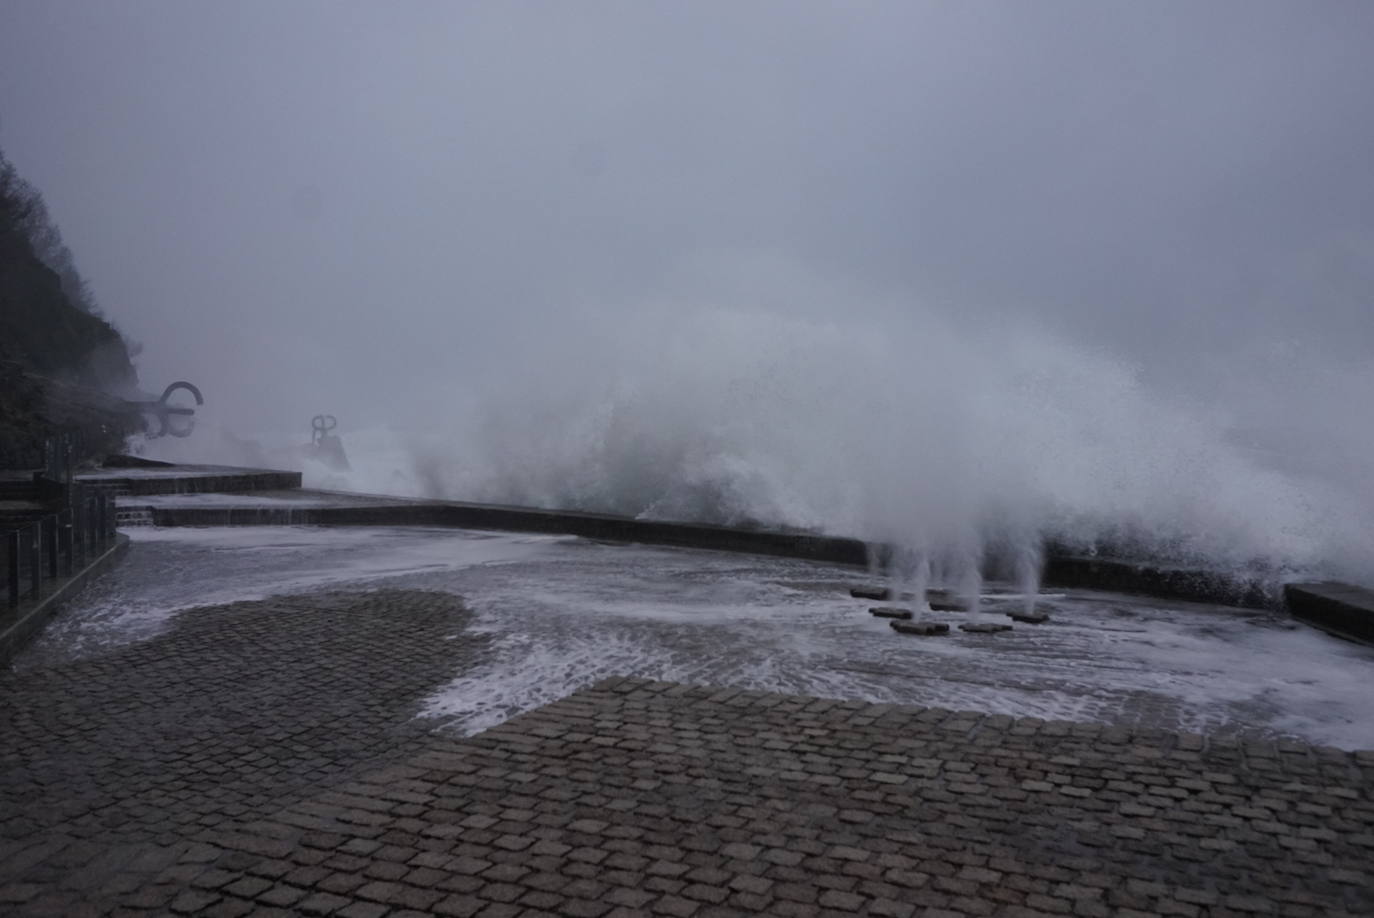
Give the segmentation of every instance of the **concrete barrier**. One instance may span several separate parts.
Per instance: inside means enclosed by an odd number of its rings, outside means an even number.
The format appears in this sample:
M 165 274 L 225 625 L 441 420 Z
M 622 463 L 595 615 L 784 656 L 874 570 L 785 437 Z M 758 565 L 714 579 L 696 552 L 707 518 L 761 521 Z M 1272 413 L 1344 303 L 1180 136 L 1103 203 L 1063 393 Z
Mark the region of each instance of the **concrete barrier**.
M 604 514 L 461 502 L 388 499 L 328 492 L 327 496 L 341 502 L 338 506 L 178 506 L 150 508 L 155 526 L 335 525 L 430 526 L 566 534 L 607 541 L 665 545 L 798 558 L 858 567 L 868 566 L 867 544 L 859 539 L 807 533 L 745 529 L 703 524 L 647 520 Z M 1268 587 L 1219 572 L 1192 568 L 1172 568 L 1124 561 L 1051 554 L 1042 579 L 1048 587 L 1075 587 L 1257 608 L 1278 608 L 1283 603 L 1276 583 Z
M 1252 608 L 1279 608 L 1282 604 L 1277 578 L 1268 583 L 1246 579 L 1225 572 L 1198 568 L 1174 567 L 1127 561 L 1052 554 L 1046 560 L 1043 581 L 1047 586 L 1084 588 Z
M 184 475 L 105 474 L 95 480 L 121 486 L 132 495 L 293 490 L 298 500 L 203 506 L 149 506 L 153 524 L 162 526 L 320 525 L 325 526 L 431 526 L 565 534 L 600 540 L 665 545 L 797 558 L 867 568 L 869 547 L 863 540 L 814 533 L 753 529 L 691 523 L 648 520 L 605 514 L 453 501 L 439 501 L 327 491 L 300 491 L 301 475 L 296 472 L 205 466 L 180 466 Z M 1253 608 L 1281 609 L 1284 599 L 1277 577 L 1247 576 L 1219 571 L 1077 555 L 1067 548 L 1050 544 L 1042 580 L 1046 587 L 1093 589 Z
M 1338 636 L 1374 644 L 1374 590 L 1346 584 L 1328 583 L 1295 583 L 1284 586 L 1284 596 L 1288 610 L 1297 618 Z
M 76 476 L 83 483 L 114 489 L 120 493 L 134 495 L 154 495 L 196 493 L 230 493 L 298 489 L 302 483 L 302 473 L 294 471 L 245 469 L 212 466 L 196 467 L 176 466 L 186 471 L 182 474 L 168 474 L 159 469 L 147 470 L 133 469 L 102 472 Z

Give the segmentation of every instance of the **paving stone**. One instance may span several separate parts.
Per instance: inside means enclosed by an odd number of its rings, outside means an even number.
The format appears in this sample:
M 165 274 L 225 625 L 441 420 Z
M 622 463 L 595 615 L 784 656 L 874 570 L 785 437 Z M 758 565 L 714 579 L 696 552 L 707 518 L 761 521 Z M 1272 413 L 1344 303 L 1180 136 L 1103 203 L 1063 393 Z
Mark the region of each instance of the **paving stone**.
M 239 879 L 223 887 L 223 892 L 237 897 L 251 899 L 271 888 L 273 883 L 269 880 L 258 877 L 240 877 Z
M 827 890 L 819 897 L 819 903 L 822 907 L 855 913 L 864 903 L 864 897 L 856 894 L 834 890 Z
M 315 892 L 296 904 L 296 908 L 302 913 L 308 915 L 330 915 L 350 904 L 353 900 L 329 893 Z
M 640 909 L 656 898 L 654 894 L 638 888 L 619 886 L 609 891 L 605 897 L 605 901 L 613 905 L 621 906 L 631 909 Z
M 340 918 L 380 918 L 388 912 L 387 906 L 376 903 L 357 901 L 346 906 L 335 914 Z
M 220 896 L 213 892 L 194 890 L 186 890 L 174 898 L 168 907 L 173 912 L 179 914 L 195 914 L 205 910 L 214 903 L 219 900 Z
M 242 918 L 259 913 L 262 907 L 245 900 L 235 899 L 223 899 L 206 908 L 199 910 L 196 914 L 205 918 Z
M 699 910 L 700 906 L 698 902 L 693 901 L 673 895 L 665 895 L 652 905 L 651 910 L 657 914 L 672 916 L 672 918 L 689 918 Z
M 575 918 L 599 918 L 611 910 L 611 904 L 594 900 L 573 898 L 564 900 L 559 909 L 559 914 Z
M 258 901 L 270 906 L 281 907 L 287 907 L 306 897 L 307 891 L 301 888 L 287 885 L 277 885 L 258 896 Z
M 0 698 L 23 697 L 25 706 L 0 705 L 0 725 L 33 759 L 0 758 L 0 912 L 122 914 L 122 909 L 357 915 L 515 916 L 649 914 L 695 918 L 729 912 L 785 915 L 1046 914 L 1372 914 L 1369 856 L 1374 847 L 1374 759 L 1292 743 L 1248 745 L 1123 729 L 619 679 L 593 687 L 464 740 L 413 717 L 425 694 L 450 679 L 466 638 L 446 642 L 466 617 L 452 596 L 385 592 L 289 598 L 199 610 L 144 646 L 0 677 Z
M 470 895 L 453 895 L 440 900 L 431 909 L 438 914 L 460 918 L 468 918 L 479 913 L 490 905 L 489 901 Z
M 34 883 L 11 883 L 0 887 L 0 904 L 18 905 L 33 899 L 43 891 L 44 887 Z

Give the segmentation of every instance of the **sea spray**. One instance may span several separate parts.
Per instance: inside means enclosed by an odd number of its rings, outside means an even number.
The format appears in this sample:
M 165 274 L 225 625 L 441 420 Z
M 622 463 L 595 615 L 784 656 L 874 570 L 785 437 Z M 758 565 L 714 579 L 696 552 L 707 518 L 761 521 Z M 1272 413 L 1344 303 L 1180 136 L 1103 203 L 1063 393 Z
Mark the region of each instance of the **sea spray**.
M 1068 551 L 1105 553 L 1283 576 L 1304 572 L 1374 582 L 1374 496 L 1368 467 L 1352 463 L 1320 468 L 1237 445 L 1226 425 L 1227 405 L 1184 404 L 1145 384 L 1137 368 L 1101 350 L 1088 350 L 1026 327 L 960 328 L 916 308 L 901 322 L 845 322 L 736 310 L 647 311 L 639 320 L 587 328 L 535 362 L 454 393 L 438 392 L 426 430 L 372 428 L 347 434 L 354 473 L 329 477 L 329 486 L 365 491 L 601 511 L 650 518 L 789 528 L 856 537 L 927 559 L 931 586 L 959 586 L 972 558 L 1033 596 L 1046 540 Z
M 1353 579 L 1374 577 L 1374 536 L 1362 522 L 1374 505 L 1357 481 L 1286 474 L 1232 444 L 1219 424 L 1220 409 L 1191 410 L 1144 385 L 1136 368 L 1100 351 L 1086 350 L 1028 329 L 960 329 L 916 310 L 904 324 L 879 326 L 749 312 L 700 310 L 652 318 L 569 344 L 567 362 L 531 368 L 476 401 L 479 410 L 449 434 L 439 472 L 451 497 L 606 511 L 644 517 L 795 528 L 852 536 L 930 554 L 933 583 L 955 586 L 966 556 L 997 560 L 1012 552 L 1014 579 L 1031 581 L 1042 541 L 1127 546 L 1135 556 L 1230 569 L 1276 566 L 1319 568 Z M 1113 537 L 1129 530 L 1129 545 Z

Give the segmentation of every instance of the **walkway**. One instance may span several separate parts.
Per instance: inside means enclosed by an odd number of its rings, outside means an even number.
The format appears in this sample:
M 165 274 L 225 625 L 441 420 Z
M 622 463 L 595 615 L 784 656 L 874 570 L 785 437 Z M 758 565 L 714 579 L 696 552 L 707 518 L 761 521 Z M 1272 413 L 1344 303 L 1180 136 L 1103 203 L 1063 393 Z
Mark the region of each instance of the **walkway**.
M 1234 745 L 1191 736 L 625 680 L 604 682 L 463 741 L 413 717 L 420 699 L 452 676 L 455 660 L 480 654 L 484 637 L 463 631 L 468 615 L 457 598 L 438 592 L 391 591 L 290 597 L 197 610 L 156 638 L 82 660 L 34 660 L 0 678 L 0 911 L 27 916 L 135 913 L 528 916 L 780 914 L 784 915 L 1367 915 L 1374 912 L 1374 755 L 1296 745 Z

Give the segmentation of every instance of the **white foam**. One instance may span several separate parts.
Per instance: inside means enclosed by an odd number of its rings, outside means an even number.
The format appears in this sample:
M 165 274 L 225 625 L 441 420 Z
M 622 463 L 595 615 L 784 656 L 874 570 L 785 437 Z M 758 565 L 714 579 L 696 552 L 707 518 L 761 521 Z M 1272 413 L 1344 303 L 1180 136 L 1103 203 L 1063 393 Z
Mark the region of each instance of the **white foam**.
M 41 640 L 51 652 L 86 653 L 105 643 L 144 639 L 198 605 L 334 587 L 432 589 L 460 594 L 475 616 L 473 628 L 492 641 L 474 663 L 456 641 L 453 679 L 423 700 L 423 713 L 460 732 L 474 732 L 603 677 L 619 675 L 1028 716 L 1261 736 L 1286 735 L 1347 748 L 1374 748 L 1374 707 L 1368 704 L 1368 686 L 1374 678 L 1374 649 L 1348 644 L 1271 614 L 1070 591 L 1041 597 L 1052 623 L 993 635 L 963 634 L 956 627 L 964 621 L 1007 622 L 1003 609 L 1020 609 L 1021 599 L 1008 587 L 993 585 L 978 613 L 922 613 L 918 616 L 952 624 L 951 635 L 926 639 L 899 636 L 846 591 L 856 572 L 807 562 L 710 552 L 599 544 L 573 538 L 419 529 L 284 528 L 134 529 L 131 554 L 62 614 Z
M 1011 633 L 923 639 L 898 637 L 862 603 L 836 594 L 777 587 L 767 561 L 750 570 L 719 570 L 717 579 L 683 588 L 672 554 L 640 550 L 635 569 L 653 572 L 630 577 L 577 564 L 536 572 L 518 563 L 463 589 L 487 633 L 501 638 L 491 656 L 429 699 L 424 711 L 466 733 L 485 728 L 515 713 L 550 701 L 604 676 L 625 675 L 884 702 L 930 705 L 1054 719 L 1124 722 L 1161 728 L 1265 735 L 1286 734 L 1349 748 L 1374 748 L 1374 711 L 1366 704 L 1366 686 L 1374 671 L 1374 653 L 1258 613 L 1081 594 L 1056 597 L 1050 626 L 1019 626 Z M 933 620 L 1007 622 L 1001 608 L 1021 605 L 1003 592 L 980 613 L 925 614 Z
M 960 563 L 999 548 L 1021 556 L 1048 535 L 1087 550 L 1106 543 L 1129 543 L 1156 557 L 1230 568 L 1302 569 L 1374 584 L 1374 533 L 1365 522 L 1374 511 L 1374 471 L 1361 459 L 1319 466 L 1238 445 L 1225 405 L 1180 402 L 1146 386 L 1136 366 L 1026 328 L 956 328 L 914 305 L 901 322 L 824 321 L 737 310 L 645 310 L 645 317 L 567 341 L 536 365 L 483 382 L 457 407 L 434 412 L 436 426 L 421 435 L 378 429 L 348 433 L 351 473 L 308 471 L 310 480 L 343 489 L 605 511 L 652 518 L 794 526 L 898 544 Z M 1332 444 L 1355 436 L 1345 415 L 1329 433 Z M 1294 453 L 1308 452 L 1309 439 L 1290 444 Z
M 532 559 L 560 540 L 558 536 L 477 533 L 447 529 L 350 529 L 279 527 L 133 527 L 125 531 L 132 543 L 127 559 L 82 594 L 79 614 L 66 614 L 50 624 L 43 639 L 89 648 L 148 638 L 160 632 L 176 614 L 192 608 L 308 591 L 344 584 L 363 586 L 383 578 Z

